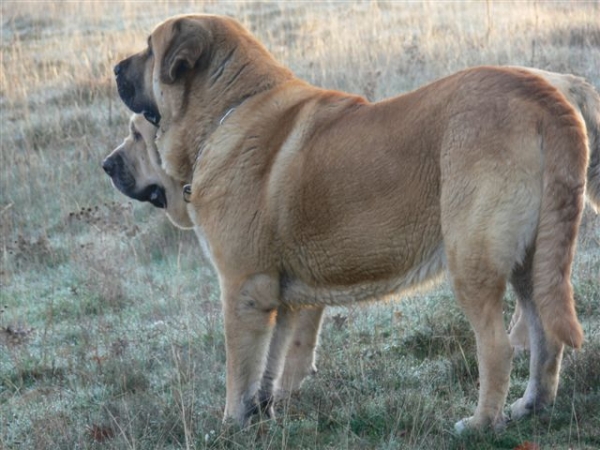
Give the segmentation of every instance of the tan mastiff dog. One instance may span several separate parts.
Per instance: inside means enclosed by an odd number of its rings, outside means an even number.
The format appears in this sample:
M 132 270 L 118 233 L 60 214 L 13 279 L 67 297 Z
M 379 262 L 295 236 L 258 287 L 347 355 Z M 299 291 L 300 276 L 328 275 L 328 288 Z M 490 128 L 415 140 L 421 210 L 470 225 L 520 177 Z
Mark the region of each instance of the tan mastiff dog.
M 233 19 L 216 16 L 178 16 L 161 23 L 150 35 L 147 48 L 115 66 L 119 92 L 126 105 L 158 126 L 157 142 L 166 172 L 181 183 L 192 181 L 189 213 L 218 273 L 225 319 L 227 370 L 225 415 L 244 425 L 256 410 L 271 415 L 274 392 L 301 308 L 375 299 L 431 281 L 447 268 L 457 298 L 475 331 L 480 379 L 479 401 L 473 416 L 458 423 L 457 428 L 502 427 L 513 352 L 502 319 L 502 301 L 507 281 L 529 294 L 532 314 L 527 316 L 529 327 L 537 334 L 526 394 L 511 407 L 516 418 L 553 403 L 564 344 L 579 348 L 584 338 L 574 308 L 570 272 L 588 172 L 588 194 L 597 207 L 600 203 L 600 169 L 598 149 L 588 149 L 583 121 L 562 94 L 542 77 L 520 69 L 483 67 L 462 71 L 407 94 L 374 104 L 361 97 L 317 88 L 297 78 L 271 56 L 257 40 Z
M 127 179 L 133 179 L 137 188 L 123 193 L 137 200 L 135 191 L 148 191 L 147 186 L 155 186 L 150 192 L 158 189 L 168 199 L 165 211 L 173 223 L 180 228 L 191 228 L 191 223 L 181 190 L 183 185 L 169 176 L 160 165 L 160 158 L 155 142 L 157 128 L 145 120 L 141 115 L 133 114 L 130 123 L 130 133 L 123 143 L 104 160 L 103 166 L 112 179 L 115 186 L 127 186 Z M 316 352 L 324 307 L 314 307 L 301 310 L 294 336 L 286 357 L 283 373 L 279 382 L 280 396 L 299 390 L 306 376 L 316 372 Z M 600 98 L 594 89 L 582 79 L 574 76 L 527 68 L 522 68 L 545 78 L 563 94 L 569 102 L 583 117 L 587 131 L 589 148 L 597 149 L 600 145 Z M 526 315 L 521 304 L 531 305 L 531 294 L 518 289 L 517 294 L 517 306 L 511 321 L 509 339 L 514 348 L 519 351 L 529 349 L 529 332 Z

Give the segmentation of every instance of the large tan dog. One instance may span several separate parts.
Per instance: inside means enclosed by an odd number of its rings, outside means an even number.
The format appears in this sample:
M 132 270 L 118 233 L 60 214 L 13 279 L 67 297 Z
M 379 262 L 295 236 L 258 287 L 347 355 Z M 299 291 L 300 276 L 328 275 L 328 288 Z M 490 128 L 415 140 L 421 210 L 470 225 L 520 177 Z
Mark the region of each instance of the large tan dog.
M 185 229 L 190 228 L 191 222 L 182 193 L 182 183 L 176 181 L 166 173 L 160 165 L 160 158 L 155 143 L 157 128 L 144 119 L 141 115 L 133 114 L 130 121 L 129 136 L 104 160 L 103 165 L 116 187 L 128 185 L 127 180 L 134 180 L 135 189 L 123 191 L 126 195 L 137 200 L 136 192 L 164 192 L 163 196 L 167 199 L 165 211 L 167 215 L 176 226 Z M 290 348 L 286 356 L 283 373 L 279 381 L 280 395 L 298 390 L 306 376 L 316 372 L 316 351 L 323 310 L 321 306 L 301 310 Z M 559 90 L 583 118 L 587 129 L 589 149 L 596 149 L 594 154 L 599 154 L 600 142 L 600 98 L 593 88 L 582 79 L 574 76 L 527 68 L 522 68 L 543 77 Z M 515 349 L 524 350 L 529 348 L 529 333 L 526 316 L 520 301 L 517 297 L 517 307 L 512 319 L 509 340 Z
M 458 423 L 457 428 L 487 426 L 502 427 L 513 352 L 502 321 L 502 297 L 508 280 L 528 305 L 528 324 L 533 331 L 531 375 L 525 395 L 512 406 L 513 417 L 521 417 L 554 401 L 564 343 L 579 348 L 584 338 L 575 313 L 569 274 L 583 201 L 587 169 L 592 202 L 600 206 L 599 150 L 593 148 L 591 168 L 582 120 L 560 92 L 543 79 L 524 70 L 488 67 L 466 70 L 399 97 L 372 105 L 360 97 L 312 87 L 281 66 L 236 20 L 214 16 L 181 16 L 164 21 L 152 32 L 146 49 L 115 66 L 119 93 L 128 106 L 159 126 L 157 142 L 167 173 L 182 183 L 193 179 L 190 214 L 218 272 L 224 311 L 227 354 L 227 396 L 225 414 L 244 424 L 259 407 L 269 415 L 277 379 L 301 308 L 374 299 L 432 280 L 447 267 L 458 299 L 474 328 L 477 342 L 480 380 L 479 402 L 473 416 Z

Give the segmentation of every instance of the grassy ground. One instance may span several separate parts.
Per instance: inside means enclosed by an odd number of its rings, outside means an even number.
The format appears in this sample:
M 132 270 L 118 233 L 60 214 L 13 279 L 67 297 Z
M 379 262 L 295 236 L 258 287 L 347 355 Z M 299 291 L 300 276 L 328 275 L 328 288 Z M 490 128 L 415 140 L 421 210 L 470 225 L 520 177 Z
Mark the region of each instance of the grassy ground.
M 69 449 L 288 448 L 375 449 L 420 448 L 593 449 L 600 445 L 600 219 L 586 210 L 573 277 L 579 312 L 588 339 L 581 352 L 567 352 L 556 407 L 528 420 L 511 424 L 503 434 L 453 436 L 452 423 L 473 411 L 477 395 L 477 374 L 473 337 L 446 284 L 429 293 L 409 296 L 397 302 L 328 311 L 324 324 L 317 376 L 306 382 L 302 395 L 279 407 L 278 423 L 258 424 L 243 432 L 223 429 L 220 424 L 224 402 L 224 341 L 215 274 L 201 255 L 193 234 L 175 230 L 160 212 L 147 205 L 133 203 L 114 190 L 99 166 L 104 156 L 126 136 L 128 112 L 117 98 L 111 67 L 124 56 L 143 47 L 148 33 L 157 22 L 175 13 L 199 11 L 234 15 L 256 33 L 272 52 L 300 76 L 322 86 L 356 92 L 375 100 L 403 92 L 464 67 L 481 64 L 517 64 L 579 74 L 600 88 L 600 8 L 597 3 L 491 2 L 470 3 L 302 2 L 277 3 L 239 2 L 160 2 L 2 2 L 1 9 L 0 113 L 1 117 L 0 220 L 0 449 Z M 508 402 L 520 397 L 527 381 L 527 358 L 516 359 Z M 507 294 L 507 321 L 515 300 Z

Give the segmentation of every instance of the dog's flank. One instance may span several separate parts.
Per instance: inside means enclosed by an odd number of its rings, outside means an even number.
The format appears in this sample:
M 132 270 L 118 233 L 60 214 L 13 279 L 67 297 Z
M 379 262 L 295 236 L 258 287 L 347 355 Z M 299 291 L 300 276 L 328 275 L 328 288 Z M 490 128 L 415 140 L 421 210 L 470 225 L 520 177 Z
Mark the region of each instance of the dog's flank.
M 512 405 L 515 418 L 552 403 L 555 397 L 563 345 L 580 346 L 583 338 L 575 312 L 569 279 L 586 178 L 590 176 L 585 131 L 581 117 L 545 77 L 515 68 L 480 67 L 462 71 L 399 97 L 372 104 L 361 97 L 316 88 L 296 78 L 234 20 L 216 16 L 179 16 L 161 23 L 152 33 L 152 58 L 145 50 L 119 63 L 117 82 L 134 89 L 118 89 L 129 108 L 157 112 L 161 124 L 156 141 L 166 170 L 177 181 L 192 184 L 188 212 L 218 271 L 225 321 L 227 364 L 225 417 L 245 424 L 261 406 L 269 417 L 288 346 L 300 317 L 296 307 L 315 307 L 330 303 L 357 291 L 366 299 L 403 288 L 432 276 L 445 260 L 455 293 L 476 334 L 481 387 L 479 401 L 473 417 L 458 422 L 457 427 L 505 426 L 504 410 L 513 353 L 503 323 L 502 300 L 507 282 L 519 285 L 529 324 L 536 336 L 529 383 L 524 397 Z M 224 122 L 220 118 L 234 107 Z

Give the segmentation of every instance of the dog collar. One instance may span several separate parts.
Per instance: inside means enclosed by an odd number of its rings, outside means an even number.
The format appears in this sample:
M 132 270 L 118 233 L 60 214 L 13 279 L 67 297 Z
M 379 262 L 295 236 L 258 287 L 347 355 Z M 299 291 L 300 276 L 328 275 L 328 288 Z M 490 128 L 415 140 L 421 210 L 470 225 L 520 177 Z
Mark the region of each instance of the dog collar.
M 247 97 L 243 99 L 242 100 L 242 101 L 235 106 L 230 108 L 222 117 L 219 122 L 218 126 L 221 126 L 225 121 L 230 114 L 234 112 L 237 107 L 245 101 Z M 203 151 L 199 151 L 196 156 L 196 158 L 193 165 L 193 169 L 195 172 L 195 169 L 196 165 L 197 165 Z
M 226 112 L 219 122 L 219 126 L 220 124 L 221 126 L 226 119 L 226 118 L 237 108 L 233 107 Z
M 222 117 L 219 122 L 219 126 L 223 124 L 229 115 L 234 112 L 236 108 L 242 105 L 247 99 L 251 97 L 251 95 L 250 95 L 243 97 L 236 105 L 227 110 L 226 112 Z

